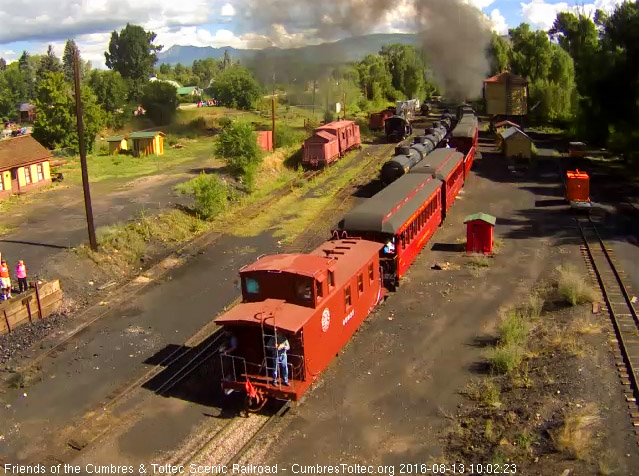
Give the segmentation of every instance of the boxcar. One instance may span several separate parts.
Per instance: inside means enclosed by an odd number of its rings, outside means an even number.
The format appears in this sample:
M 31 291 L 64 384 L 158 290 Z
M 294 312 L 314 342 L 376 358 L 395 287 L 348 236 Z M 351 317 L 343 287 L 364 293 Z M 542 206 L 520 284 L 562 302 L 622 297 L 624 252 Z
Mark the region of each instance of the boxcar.
M 475 157 L 478 140 L 478 124 L 477 119 L 473 114 L 463 116 L 450 135 L 450 140 L 451 146 L 463 153 L 464 157 L 464 174 L 465 178 L 469 174 Z
M 394 115 L 394 108 L 388 108 L 380 112 L 371 114 L 369 118 L 369 128 L 373 131 L 384 130 L 385 122 L 388 118 Z
M 464 158 L 463 154 L 454 149 L 448 148 L 441 148 L 434 151 L 430 154 L 419 164 L 410 170 L 410 174 L 428 174 L 442 182 L 442 214 L 444 218 L 452 205 L 464 182 Z
M 380 273 L 379 254 L 382 244 L 355 238 L 327 241 L 309 254 L 286 254 L 265 256 L 240 270 L 243 301 L 214 321 L 237 338 L 236 348 L 228 355 L 222 355 L 222 387 L 226 390 L 238 390 L 253 394 L 254 403 L 264 402 L 268 397 L 296 400 L 306 391 L 341 348 L 345 345 L 364 319 L 382 298 L 384 292 Z M 270 344 L 284 340 L 289 341 L 288 364 L 289 386 L 278 380 L 273 384 L 273 371 L 276 364 Z
M 346 151 L 356 147 L 360 147 L 361 143 L 359 126 L 353 121 L 343 120 L 326 124 L 317 128 L 311 137 L 304 142 L 302 164 L 314 167 L 325 166 L 343 156 Z
M 392 289 L 397 285 L 420 251 L 442 221 L 441 181 L 424 174 L 408 174 L 399 178 L 374 196 L 366 200 L 349 212 L 339 224 L 340 232 L 344 232 L 349 236 L 355 236 L 385 244 L 380 253 L 380 261 L 383 269 L 384 283 Z

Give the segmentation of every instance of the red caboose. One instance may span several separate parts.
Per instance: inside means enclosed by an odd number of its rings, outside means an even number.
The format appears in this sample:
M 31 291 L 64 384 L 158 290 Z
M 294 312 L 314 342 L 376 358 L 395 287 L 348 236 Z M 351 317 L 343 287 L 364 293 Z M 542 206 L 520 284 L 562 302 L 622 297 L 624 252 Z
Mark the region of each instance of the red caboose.
M 343 156 L 346 151 L 356 147 L 360 147 L 361 143 L 359 126 L 353 121 L 345 120 L 341 120 L 318 127 L 310 138 L 306 140 L 303 146 L 303 156 L 302 161 L 303 165 L 314 167 L 325 166 Z
M 370 130 L 375 131 L 380 130 L 384 130 L 385 126 L 385 121 L 389 118 L 395 114 L 395 108 L 389 108 L 377 113 L 372 113 L 369 118 L 369 126 Z
M 452 205 L 464 182 L 464 157 L 462 153 L 450 148 L 441 148 L 434 151 L 430 154 L 416 166 L 410 170 L 410 174 L 431 174 L 433 178 L 437 178 L 443 182 L 442 200 L 443 204 L 442 209 L 442 214 L 444 218 Z
M 357 239 L 345 239 L 326 242 L 309 254 L 286 254 L 265 256 L 240 270 L 243 302 L 215 320 L 235 337 L 238 343 L 231 355 L 222 355 L 223 389 L 246 391 L 253 394 L 253 408 L 260 407 L 268 397 L 298 400 L 350 338 L 383 295 L 379 258 L 380 243 Z M 277 365 L 272 343 L 287 340 L 290 346 L 287 356 L 289 386 L 278 380 L 273 383 L 273 372 Z

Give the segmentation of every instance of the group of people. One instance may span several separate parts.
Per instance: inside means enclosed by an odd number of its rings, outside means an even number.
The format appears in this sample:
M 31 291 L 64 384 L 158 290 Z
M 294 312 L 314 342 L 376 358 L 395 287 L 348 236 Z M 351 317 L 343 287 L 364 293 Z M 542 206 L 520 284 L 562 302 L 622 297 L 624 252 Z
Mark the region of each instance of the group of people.
M 0 259 L 0 285 L 1 289 L 0 300 L 4 301 L 12 298 L 12 285 L 10 269 L 7 263 L 4 259 Z M 18 293 L 22 293 L 28 291 L 27 274 L 27 269 L 23 260 L 19 260 L 15 269 L 18 282 Z

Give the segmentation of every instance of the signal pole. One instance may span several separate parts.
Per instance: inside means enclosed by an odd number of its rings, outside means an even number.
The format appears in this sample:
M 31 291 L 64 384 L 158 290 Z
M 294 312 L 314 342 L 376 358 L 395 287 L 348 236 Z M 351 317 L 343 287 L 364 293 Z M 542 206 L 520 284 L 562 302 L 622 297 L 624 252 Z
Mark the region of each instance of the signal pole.
M 77 128 L 83 187 L 85 206 L 90 246 L 93 251 L 97 251 L 97 243 L 91 202 L 90 189 L 86 157 L 86 148 L 84 138 L 84 129 L 82 113 L 81 90 L 80 81 L 78 48 L 76 47 L 74 53 L 74 73 Z

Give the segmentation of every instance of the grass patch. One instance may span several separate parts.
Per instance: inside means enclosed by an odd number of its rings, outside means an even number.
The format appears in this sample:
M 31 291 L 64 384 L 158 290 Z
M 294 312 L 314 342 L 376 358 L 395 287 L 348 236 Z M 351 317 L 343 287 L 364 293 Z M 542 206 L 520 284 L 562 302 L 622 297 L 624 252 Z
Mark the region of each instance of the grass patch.
M 572 306 L 583 303 L 594 302 L 597 298 L 597 294 L 594 288 L 587 284 L 582 275 L 577 271 L 575 267 L 571 265 L 561 266 L 557 268 L 558 274 L 557 285 L 558 291 L 563 300 Z
M 515 310 L 511 310 L 502 321 L 499 326 L 500 338 L 500 343 L 504 346 L 510 346 L 512 345 L 525 347 L 527 342 L 530 328 L 529 324 L 524 316 L 519 312 Z
M 14 231 L 16 227 L 12 225 L 8 225 L 0 223 L 0 236 L 3 236 L 9 234 Z
M 538 293 L 535 292 L 528 296 L 524 301 L 518 308 L 517 310 L 521 315 L 524 318 L 531 320 L 538 318 L 541 315 L 545 301 L 543 297 Z
M 580 357 L 585 355 L 585 348 L 583 343 L 578 337 L 577 333 L 571 327 L 560 327 L 556 325 L 550 325 L 545 332 L 544 339 L 544 347 L 550 350 Z
M 501 391 L 499 384 L 492 379 L 483 379 L 481 380 L 474 380 L 467 384 L 463 392 L 462 393 L 468 398 L 474 401 L 480 402 L 483 405 L 496 408 L 501 405 L 500 399 Z
M 188 141 L 183 149 L 171 149 L 165 142 L 165 153 L 161 156 L 152 155 L 137 157 L 122 154 L 103 156 L 92 154 L 87 157 L 89 177 L 92 183 L 110 179 L 125 179 L 167 172 L 180 164 L 196 159 L 206 160 L 214 157 L 214 141 L 210 139 L 204 139 L 197 141 Z M 56 167 L 54 171 L 63 173 L 66 180 L 76 183 L 81 182 L 81 171 L 79 157 L 70 157 L 65 165 Z
M 600 420 L 599 415 L 593 403 L 580 408 L 568 410 L 564 412 L 562 425 L 557 429 L 550 432 L 552 441 L 555 449 L 566 454 L 573 459 L 583 460 L 587 458 L 595 443 L 595 430 Z
M 470 258 L 467 264 L 468 267 L 474 269 L 479 269 L 486 268 L 490 267 L 491 262 L 489 257 L 482 254 L 473 254 Z
M 518 368 L 523 360 L 524 354 L 524 349 L 520 346 L 515 344 L 509 345 L 500 345 L 486 351 L 486 356 L 490 363 L 492 370 L 499 374 L 510 374 Z

